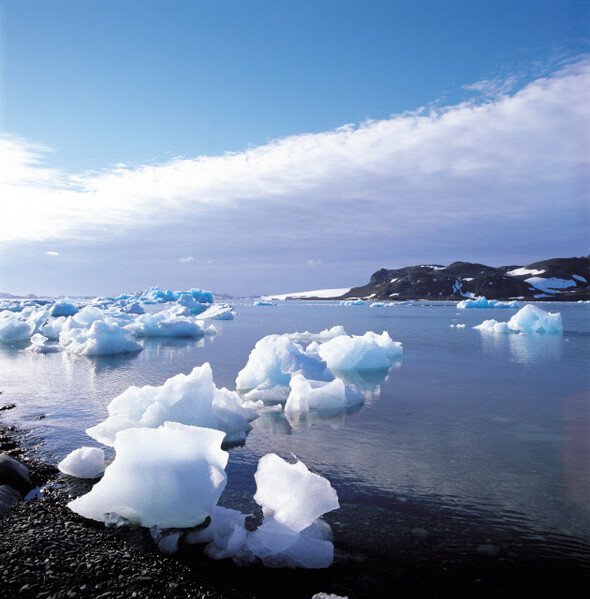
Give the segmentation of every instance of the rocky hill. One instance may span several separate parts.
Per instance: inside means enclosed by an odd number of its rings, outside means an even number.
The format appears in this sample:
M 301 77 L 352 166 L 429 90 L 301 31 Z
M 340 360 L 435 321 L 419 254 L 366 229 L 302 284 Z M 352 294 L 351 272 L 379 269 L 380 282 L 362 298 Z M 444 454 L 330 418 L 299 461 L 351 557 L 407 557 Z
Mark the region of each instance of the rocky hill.
M 590 299 L 590 256 L 575 258 L 554 258 L 523 266 L 516 265 L 496 267 L 466 262 L 455 262 L 448 266 L 436 265 L 423 265 L 406 267 L 392 270 L 383 268 L 372 275 L 368 284 L 352 288 L 342 297 L 346 299 L 356 298 L 383 300 L 427 299 L 436 300 L 460 300 L 468 297 L 483 296 L 489 299 L 508 300 L 508 299 L 573 301 Z

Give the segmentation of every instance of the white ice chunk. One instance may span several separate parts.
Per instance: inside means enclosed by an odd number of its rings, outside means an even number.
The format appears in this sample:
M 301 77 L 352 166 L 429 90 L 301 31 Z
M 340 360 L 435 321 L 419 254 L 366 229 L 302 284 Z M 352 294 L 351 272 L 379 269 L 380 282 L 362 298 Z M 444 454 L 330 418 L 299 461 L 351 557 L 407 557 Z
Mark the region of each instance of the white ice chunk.
M 562 318 L 560 313 L 549 313 L 531 304 L 528 304 L 518 312 L 507 322 L 499 322 L 493 319 L 487 320 L 473 328 L 487 332 L 500 333 L 521 332 L 522 333 L 540 333 L 561 334 L 563 330 Z
M 227 304 L 214 304 L 208 308 L 203 312 L 199 316 L 199 318 L 205 320 L 209 319 L 218 320 L 233 320 L 234 316 L 233 307 Z
M 82 328 L 69 328 L 65 324 L 60 335 L 60 344 L 66 347 L 68 351 L 81 355 L 106 355 L 122 353 L 132 353 L 140 351 L 144 348 L 131 338 L 130 334 L 113 319 L 95 320 L 88 329 Z
M 61 472 L 75 477 L 91 479 L 100 477 L 103 473 L 105 469 L 105 455 L 103 450 L 99 448 L 87 447 L 82 447 L 72 452 L 58 464 L 58 468 Z
M 56 353 L 63 350 L 61 346 L 54 344 L 47 344 L 48 338 L 38 332 L 31 337 L 31 346 L 27 349 L 32 352 L 39 353 Z
M 333 378 L 326 370 L 326 363 L 316 355 L 309 355 L 287 335 L 269 335 L 258 341 L 250 354 L 247 365 L 239 372 L 236 381 L 236 389 L 241 390 L 249 390 L 262 386 L 266 389 L 278 386 L 284 386 L 289 384 L 292 373 L 301 372 L 306 378 L 314 380 L 329 380 Z
M 182 293 L 176 302 L 178 306 L 186 307 L 190 312 L 192 314 L 199 314 L 203 312 L 207 309 L 206 305 L 198 301 L 191 294 L 187 293 Z
M 325 329 L 319 333 L 312 333 L 308 331 L 288 334 L 289 338 L 298 343 L 303 343 L 307 344 L 314 341 L 324 342 L 342 335 L 346 335 L 343 325 L 337 325 L 329 329 Z
M 386 369 L 390 367 L 392 362 L 401 358 L 403 351 L 401 343 L 392 341 L 387 331 L 380 335 L 368 331 L 364 336 L 340 336 L 316 347 L 319 354 L 326 362 L 330 370 L 335 371 L 360 370 L 371 370 Z M 311 352 L 314 348 L 308 348 Z
M 199 337 L 209 334 L 215 334 L 216 330 L 213 326 L 204 327 L 203 322 L 198 320 L 194 317 L 188 316 L 182 316 L 175 314 L 174 310 L 166 310 L 153 314 L 144 314 L 137 317 L 134 323 L 129 324 L 125 328 L 135 336 L 146 337 Z
M 78 311 L 78 307 L 72 302 L 66 299 L 62 299 L 55 302 L 51 308 L 50 312 L 51 316 L 57 317 L 60 316 L 69 316 L 73 315 Z
M 507 334 L 511 332 L 506 322 L 499 322 L 494 319 L 489 319 L 472 328 L 478 329 L 484 332 L 502 334 Z
M 145 386 L 141 388 L 133 386 L 111 401 L 108 407 L 109 418 L 86 431 L 89 436 L 106 445 L 112 445 L 118 432 L 125 429 L 135 427 L 157 427 L 168 421 L 220 430 L 227 433 L 226 443 L 235 443 L 244 441 L 251 428 L 248 422 L 256 417 L 255 413 L 244 407 L 238 395 L 224 388 L 220 389 L 215 387 L 210 365 L 206 363 L 199 367 L 195 367 L 189 375 L 179 374 L 169 379 L 161 387 Z
M 35 323 L 27 320 L 23 320 L 18 314 L 6 311 L 5 311 L 0 314 L 0 341 L 7 342 L 12 342 L 28 340 L 33 334 L 36 327 Z
M 285 413 L 306 412 L 310 410 L 343 411 L 349 407 L 363 403 L 363 397 L 354 385 L 345 385 L 341 378 L 330 382 L 316 381 L 309 381 L 300 374 L 294 374 L 291 379 L 290 386 L 291 390 L 285 406 Z
M 107 514 L 135 514 L 144 527 L 179 528 L 195 527 L 205 521 L 226 485 L 226 466 L 229 455 L 220 448 L 225 434 L 219 431 L 176 423 L 167 422 L 158 428 L 135 428 L 119 432 L 114 443 L 116 456 L 113 462 L 107 467 L 103 477 L 89 493 L 69 503 L 70 509 L 84 517 L 104 522 Z
M 520 306 L 517 301 L 505 302 L 491 299 L 489 300 L 484 297 L 478 297 L 472 299 L 464 300 L 458 303 L 456 307 L 459 309 L 490 309 L 494 308 L 509 309 L 518 309 Z

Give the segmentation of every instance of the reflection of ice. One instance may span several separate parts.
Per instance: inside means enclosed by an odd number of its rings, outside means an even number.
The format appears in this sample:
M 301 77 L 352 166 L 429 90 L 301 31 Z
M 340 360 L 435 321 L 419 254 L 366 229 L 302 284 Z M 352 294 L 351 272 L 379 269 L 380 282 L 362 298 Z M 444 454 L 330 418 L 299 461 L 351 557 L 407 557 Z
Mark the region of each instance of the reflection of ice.
M 310 428 L 314 424 L 321 422 L 327 424 L 334 429 L 340 429 L 344 424 L 347 415 L 357 413 L 363 405 L 359 404 L 348 408 L 344 410 L 340 409 L 318 409 L 306 412 L 297 412 L 285 413 L 284 416 L 293 430 Z
M 390 372 L 394 368 L 399 368 L 401 365 L 401 361 L 394 363 L 391 369 L 368 370 L 358 371 L 351 370 L 349 371 L 334 371 L 335 376 L 343 380 L 345 384 L 354 384 L 362 394 L 367 405 L 375 401 L 379 398 L 381 385 L 386 381 Z
M 516 362 L 524 364 L 529 364 L 541 361 L 555 361 L 561 359 L 562 339 L 561 335 L 552 335 L 548 334 L 544 335 L 513 334 L 508 336 L 508 341 L 512 358 Z
M 532 364 L 541 361 L 556 361 L 560 359 L 563 339 L 561 335 L 543 334 L 545 335 L 533 334 L 525 334 L 511 333 L 504 335 L 482 332 L 481 336 L 483 353 L 486 354 L 509 351 L 513 361 L 523 364 Z

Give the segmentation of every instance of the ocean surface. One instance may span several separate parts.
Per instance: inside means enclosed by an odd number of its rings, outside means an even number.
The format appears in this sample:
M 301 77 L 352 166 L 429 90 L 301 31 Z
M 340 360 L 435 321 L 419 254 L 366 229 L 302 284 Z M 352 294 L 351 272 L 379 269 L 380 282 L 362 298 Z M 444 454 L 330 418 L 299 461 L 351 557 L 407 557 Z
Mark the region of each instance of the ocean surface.
M 338 493 L 342 507 L 326 517 L 335 532 L 336 564 L 373 572 L 363 588 L 390 578 L 397 567 L 407 573 L 416 564 L 446 564 L 445 570 L 463 562 L 474 567 L 493 560 L 517 571 L 523 563 L 546 564 L 579 572 L 590 557 L 590 305 L 558 303 L 538 305 L 546 310 L 562 312 L 564 336 L 485 334 L 471 328 L 486 319 L 508 320 L 515 310 L 457 310 L 454 304 L 441 303 L 375 308 L 366 306 L 344 307 L 332 302 L 280 302 L 275 306 L 253 306 L 252 302 L 236 304 L 237 316 L 234 321 L 216 321 L 217 335 L 199 340 L 142 340 L 145 350 L 134 356 L 86 357 L 63 353 L 41 355 L 23 351 L 22 346 L 0 346 L 0 404 L 15 403 L 17 407 L 0 415 L 2 420 L 29 429 L 28 443 L 37 445 L 42 457 L 55 463 L 80 445 L 98 445 L 83 432 L 105 418 L 108 402 L 131 385 L 161 385 L 167 378 L 209 361 L 217 386 L 235 387 L 235 378 L 256 342 L 265 335 L 308 330 L 316 332 L 341 323 L 349 334 L 386 331 L 404 346 L 403 361 L 386 374 L 368 373 L 350 378 L 362 389 L 367 401 L 358 412 L 329 417 L 288 418 L 282 413 L 265 413 L 254 422 L 245 446 L 230 449 L 228 485 L 219 503 L 256 514 L 260 511 L 252 499 L 255 490 L 254 475 L 259 457 L 269 452 L 302 460 L 310 469 L 328 478 Z M 353 597 L 357 576 L 340 583 Z M 466 328 L 450 327 L 465 322 Z M 326 574 L 328 586 L 335 581 Z

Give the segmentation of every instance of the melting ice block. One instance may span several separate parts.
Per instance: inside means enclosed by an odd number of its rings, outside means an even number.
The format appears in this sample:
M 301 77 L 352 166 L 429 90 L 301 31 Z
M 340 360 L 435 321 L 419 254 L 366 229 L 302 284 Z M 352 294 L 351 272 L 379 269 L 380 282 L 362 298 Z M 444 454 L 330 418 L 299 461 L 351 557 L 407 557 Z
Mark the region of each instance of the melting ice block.
M 333 371 L 362 370 L 371 370 L 388 369 L 393 361 L 401 359 L 403 351 L 401 343 L 392 341 L 388 333 L 384 332 L 380 335 L 370 331 L 361 336 L 340 336 L 312 348 L 308 348 L 308 352 L 315 349 L 321 358 L 326 361 L 329 369 Z
M 172 310 L 167 310 L 152 314 L 144 314 L 137 317 L 136 321 L 124 327 L 135 336 L 144 337 L 200 337 L 206 334 L 215 334 L 216 330 L 213 326 L 204 327 L 202 321 L 198 321 L 195 317 L 179 315 Z
M 225 469 L 229 455 L 220 448 L 225 434 L 220 431 L 175 423 L 167 422 L 157 428 L 132 428 L 118 433 L 114 445 L 116 456 L 113 462 L 107 467 L 103 477 L 89 493 L 69 503 L 68 507 L 81 516 L 103 522 L 108 514 L 115 514 L 138 521 L 144 527 L 187 528 L 199 525 L 206 519 L 225 487 L 227 479 Z
M 114 319 L 108 318 L 104 320 L 96 320 L 87 328 L 74 328 L 66 323 L 60 334 L 60 344 L 70 352 L 82 355 L 106 355 L 122 353 L 132 353 L 140 351 L 144 348 L 131 338 L 130 334 Z
M 287 335 L 269 335 L 258 341 L 250 354 L 247 365 L 238 374 L 235 387 L 239 390 L 251 390 L 259 387 L 270 388 L 289 385 L 292 374 L 299 372 L 308 379 L 317 380 L 330 380 L 334 378 L 326 369 L 326 363 L 316 354 L 308 354 Z
M 518 309 L 520 306 L 518 301 L 504 301 L 506 302 L 491 299 L 489 300 L 484 297 L 479 297 L 477 298 L 464 300 L 457 303 L 457 309 L 489 309 L 493 308 L 512 309 Z
M 226 442 L 233 443 L 244 441 L 251 428 L 248 422 L 256 417 L 255 413 L 243 407 L 241 400 L 237 394 L 224 388 L 219 389 L 215 386 L 210 365 L 206 363 L 200 367 L 195 367 L 189 375 L 179 374 L 169 379 L 161 387 L 145 386 L 141 388 L 133 386 L 111 401 L 108 407 L 109 418 L 86 431 L 89 436 L 106 445 L 113 445 L 117 433 L 122 430 L 134 427 L 157 427 L 168 421 L 220 430 L 227 434 Z
M 562 318 L 560 313 L 549 313 L 533 305 L 529 304 L 517 312 L 508 322 L 499 322 L 493 319 L 487 320 L 473 328 L 486 332 L 501 333 L 519 332 L 526 333 L 538 333 L 561 334 L 563 330 Z
M 343 411 L 352 406 L 362 404 L 364 400 L 362 395 L 354 385 L 346 385 L 340 378 L 330 382 L 310 381 L 300 374 L 294 374 L 291 379 L 290 386 L 291 390 L 285 406 L 285 413 L 300 412 L 306 412 L 310 410 Z
M 72 452 L 58 464 L 58 468 L 61 472 L 75 477 L 92 479 L 101 476 L 105 469 L 105 455 L 103 450 L 99 448 L 86 447 L 82 447 Z

